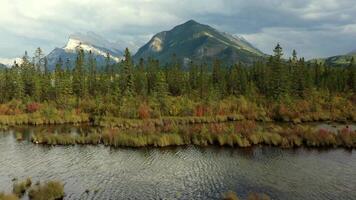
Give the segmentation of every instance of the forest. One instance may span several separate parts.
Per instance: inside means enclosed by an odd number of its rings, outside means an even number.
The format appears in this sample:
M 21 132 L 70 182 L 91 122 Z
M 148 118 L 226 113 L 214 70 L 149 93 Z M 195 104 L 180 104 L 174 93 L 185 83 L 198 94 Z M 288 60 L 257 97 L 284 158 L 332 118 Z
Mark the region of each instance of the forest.
M 193 117 L 205 120 L 221 116 L 226 120 L 284 121 L 297 123 L 315 121 L 356 121 L 356 62 L 352 59 L 348 67 L 332 67 L 306 61 L 302 58 L 298 58 L 296 51 L 293 51 L 292 57 L 284 60 L 282 47 L 278 44 L 274 49 L 274 54 L 250 66 L 239 63 L 227 67 L 223 61 L 215 60 L 210 63 L 196 63 L 192 61 L 188 63 L 183 63 L 174 55 L 169 63 L 164 64 L 155 59 L 141 60 L 134 62 L 128 49 L 125 50 L 124 59 L 119 63 L 113 64 L 108 54 L 105 66 L 98 66 L 91 52 L 86 54 L 83 49 L 78 48 L 75 64 L 71 67 L 69 60 L 63 60 L 59 59 L 54 70 L 50 70 L 42 50 L 38 48 L 32 58 L 25 52 L 21 64 L 16 63 L 10 68 L 5 68 L 0 71 L 0 124 L 6 125 L 21 124 L 51 124 L 107 121 L 116 119 L 143 119 L 186 118 Z

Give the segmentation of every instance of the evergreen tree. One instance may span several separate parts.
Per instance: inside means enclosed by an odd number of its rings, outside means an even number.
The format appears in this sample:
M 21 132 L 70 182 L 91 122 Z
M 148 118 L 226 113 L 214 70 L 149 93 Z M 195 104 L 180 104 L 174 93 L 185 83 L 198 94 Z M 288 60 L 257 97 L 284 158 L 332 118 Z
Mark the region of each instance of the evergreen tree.
M 356 63 L 353 56 L 352 58 L 349 65 L 347 69 L 347 83 L 348 89 L 350 89 L 352 91 L 356 92 Z
M 157 78 L 157 74 L 159 69 L 159 62 L 160 61 L 149 58 L 148 60 L 147 73 L 147 94 L 149 95 L 153 94 L 154 89 L 156 85 Z
M 128 49 L 127 47 L 125 50 L 125 59 L 123 63 L 122 82 L 122 87 L 123 95 L 129 97 L 133 96 L 134 94 L 134 81 L 133 68 L 133 64 L 131 54 Z
M 84 58 L 84 50 L 79 47 L 77 50 L 77 56 L 74 69 L 73 72 L 73 92 L 74 94 L 77 98 L 77 103 L 79 103 L 81 99 L 81 98 L 85 97 L 86 93 L 85 80 Z
M 165 69 L 166 69 L 166 77 L 170 94 L 174 96 L 179 96 L 183 94 L 185 88 L 183 87 L 185 86 L 184 81 L 184 77 L 183 70 L 181 65 L 175 54 L 174 54 L 170 63 Z
M 285 67 L 284 67 L 282 59 L 283 53 L 282 47 L 278 43 L 274 50 L 274 56 L 272 57 L 271 58 L 269 63 L 271 71 L 270 86 L 270 93 L 271 97 L 275 100 L 279 100 L 280 99 L 288 93 L 288 81 Z
M 90 50 L 88 60 L 89 70 L 88 85 L 88 89 L 91 96 L 95 96 L 96 95 L 97 85 L 97 79 L 96 81 L 97 75 L 96 61 L 94 57 L 94 56 Z
M 147 88 L 147 77 L 145 71 L 144 60 L 141 58 L 138 65 L 135 69 L 134 75 L 135 79 L 135 84 L 134 82 L 135 88 L 135 93 L 138 94 L 143 95 L 141 96 L 146 96 Z

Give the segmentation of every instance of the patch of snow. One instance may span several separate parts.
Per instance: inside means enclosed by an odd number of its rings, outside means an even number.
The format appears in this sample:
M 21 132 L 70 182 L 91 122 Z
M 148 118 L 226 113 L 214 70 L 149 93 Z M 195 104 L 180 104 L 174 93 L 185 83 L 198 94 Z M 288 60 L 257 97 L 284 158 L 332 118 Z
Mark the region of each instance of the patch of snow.
M 151 41 L 150 47 L 153 51 L 158 52 L 162 51 L 163 47 L 163 43 L 161 39 L 157 37 L 154 37 L 152 43 Z
M 77 39 L 70 38 L 67 44 L 63 49 L 67 52 L 76 52 L 77 48 L 81 47 L 84 51 L 85 52 L 90 52 L 90 51 L 94 54 L 104 56 L 108 55 L 106 54 L 108 53 L 104 51 L 94 47 L 91 45 L 83 42 Z M 110 57 L 117 62 L 119 62 L 124 58 L 117 57 L 110 54 Z
M 22 58 L 0 58 L 0 63 L 5 65 L 9 67 L 10 67 L 14 64 L 15 60 L 17 64 L 21 64 L 22 62 Z

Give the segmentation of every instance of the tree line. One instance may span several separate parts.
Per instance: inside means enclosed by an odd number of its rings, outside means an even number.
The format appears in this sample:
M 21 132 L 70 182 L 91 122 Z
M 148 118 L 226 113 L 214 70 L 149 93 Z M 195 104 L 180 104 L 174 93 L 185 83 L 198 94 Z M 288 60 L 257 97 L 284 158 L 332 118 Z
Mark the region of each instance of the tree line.
M 65 106 L 69 98 L 74 98 L 78 105 L 83 99 L 89 98 L 119 104 L 129 98 L 141 97 L 146 98 L 156 98 L 159 102 L 168 96 L 184 96 L 195 100 L 220 99 L 230 96 L 244 96 L 258 99 L 262 98 L 276 102 L 286 99 L 300 99 L 307 98 L 312 91 L 327 91 L 330 95 L 344 93 L 350 94 L 356 91 L 356 62 L 352 59 L 347 68 L 324 66 L 323 64 L 306 62 L 303 58 L 298 58 L 296 51 L 293 51 L 292 57 L 287 60 L 283 58 L 283 48 L 278 44 L 274 49 L 274 54 L 264 61 L 257 62 L 250 66 L 239 63 L 226 67 L 223 61 L 215 60 L 212 64 L 191 62 L 185 65 L 174 55 L 169 63 L 163 65 L 157 60 L 150 58 L 146 60 L 141 59 L 135 65 L 128 49 L 125 50 L 124 59 L 120 62 L 114 64 L 110 62 L 110 56 L 108 55 L 104 66 L 99 67 L 92 52 L 85 54 L 84 50 L 78 47 L 74 66 L 70 66 L 68 60 L 59 59 L 54 70 L 49 70 L 47 61 L 40 47 L 36 50 L 32 60 L 26 52 L 20 64 L 16 63 L 10 68 L 3 69 L 0 73 L 0 103 L 5 103 L 14 100 L 20 100 L 24 102 L 55 102 L 59 106 Z

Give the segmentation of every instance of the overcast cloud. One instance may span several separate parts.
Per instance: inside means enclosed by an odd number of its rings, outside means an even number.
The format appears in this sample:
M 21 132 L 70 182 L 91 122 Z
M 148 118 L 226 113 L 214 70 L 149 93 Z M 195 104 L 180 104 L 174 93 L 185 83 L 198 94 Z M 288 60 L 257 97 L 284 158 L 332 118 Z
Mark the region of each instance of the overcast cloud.
M 295 49 L 307 58 L 316 57 L 323 57 L 346 53 L 356 48 L 356 5 L 355 0 L 224 0 L 91 0 L 0 0 L 0 58 L 18 57 L 26 50 L 31 51 L 40 45 L 48 54 L 55 47 L 62 47 L 71 33 L 93 31 L 112 41 L 125 40 L 141 45 L 147 41 L 153 34 L 163 30 L 169 30 L 174 26 L 191 19 L 210 25 L 220 30 L 242 36 L 266 53 L 271 53 L 273 47 L 277 42 L 281 43 L 288 55 L 291 50 Z

